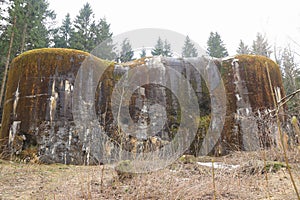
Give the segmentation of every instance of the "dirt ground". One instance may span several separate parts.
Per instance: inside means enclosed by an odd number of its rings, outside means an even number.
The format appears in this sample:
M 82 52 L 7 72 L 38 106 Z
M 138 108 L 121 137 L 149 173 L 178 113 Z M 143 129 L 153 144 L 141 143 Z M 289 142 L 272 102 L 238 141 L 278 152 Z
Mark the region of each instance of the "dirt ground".
M 136 174 L 132 176 L 124 176 L 117 173 L 113 165 L 88 166 L 79 166 L 56 164 L 47 165 L 30 163 L 24 163 L 0 160 L 0 199 L 208 199 L 246 199 L 273 199 L 271 200 L 298 199 L 281 152 L 274 150 L 269 151 L 253 152 L 237 152 L 221 157 L 214 158 L 215 167 L 218 162 L 230 165 L 236 165 L 238 168 L 226 168 L 212 169 L 211 167 L 199 165 L 199 162 L 205 162 L 211 164 L 211 157 L 193 157 L 189 156 L 183 157 L 171 165 L 162 170 L 145 174 Z M 288 153 L 290 167 L 296 186 L 300 191 L 300 154 L 299 150 L 295 150 Z

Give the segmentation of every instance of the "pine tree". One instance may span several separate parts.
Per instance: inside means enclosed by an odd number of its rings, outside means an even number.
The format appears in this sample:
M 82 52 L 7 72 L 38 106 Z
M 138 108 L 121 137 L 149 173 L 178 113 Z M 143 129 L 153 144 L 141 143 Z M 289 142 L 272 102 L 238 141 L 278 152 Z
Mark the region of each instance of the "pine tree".
M 271 47 L 270 45 L 269 45 L 267 40 L 262 34 L 258 33 L 257 34 L 255 42 L 254 40 L 252 46 L 251 53 L 255 55 L 260 55 L 268 57 L 270 57 L 271 52 L 272 54 Z
M 172 55 L 171 46 L 166 39 L 163 43 L 163 40 L 159 37 L 156 44 L 154 48 L 151 52 L 152 55 L 155 56 L 162 55 L 160 56 L 171 57 Z
M 8 18 L 6 19 L 6 23 L 1 36 L 1 40 L 0 45 L 1 49 L 5 49 L 6 51 L 0 52 L 6 54 L 8 48 L 9 43 L 12 24 L 14 16 L 16 15 L 15 38 L 12 49 L 12 58 L 19 54 L 25 51 L 36 48 L 48 47 L 50 43 L 50 33 L 48 25 L 48 22 L 55 18 L 54 12 L 48 9 L 49 5 L 46 0 L 10 0 L 10 5 L 8 9 Z
M 250 54 L 250 50 L 248 46 L 249 45 L 246 45 L 241 39 L 238 47 L 238 48 L 236 52 L 238 53 L 236 54 Z
M 4 18 L 3 15 L 4 17 L 4 12 L 5 8 L 4 10 L 5 3 L 4 5 L 5 2 L 4 1 L 0 1 L 0 37 L 3 32 L 3 28 Z
M 151 52 L 151 53 L 153 56 L 162 55 L 163 53 L 163 49 L 164 47 L 162 39 L 159 37 L 155 46 L 155 47 Z
M 110 30 L 110 25 L 111 24 L 107 23 L 106 18 L 102 18 L 104 19 L 100 19 L 100 21 L 95 27 L 95 28 L 97 31 L 95 35 L 95 40 L 93 41 L 95 45 L 99 45 L 100 44 L 97 55 L 98 56 L 103 59 L 111 60 L 115 60 L 117 56 L 116 52 L 115 51 L 115 44 L 113 44 L 113 42 L 112 38 L 113 34 Z
M 71 33 L 70 43 L 70 47 L 76 49 L 83 50 L 88 52 L 93 50 L 93 53 L 97 56 L 103 59 L 112 60 L 116 60 L 115 45 L 113 44 L 112 37 L 113 33 L 110 30 L 110 25 L 105 18 L 102 19 L 97 23 L 94 18 L 94 14 L 92 9 L 89 3 L 86 3 L 83 7 L 79 12 L 74 21 L 74 30 L 72 35 Z
M 14 31 L 16 23 L 16 18 L 17 20 L 16 13 L 14 16 L 14 20 L 12 26 L 12 30 L 10 38 L 10 42 L 6 59 L 4 73 L 2 79 L 0 95 L 0 100 L 1 114 L 2 117 L 2 101 L 4 96 L 4 92 L 6 84 L 6 80 L 8 71 L 9 64 L 10 62 L 10 58 L 11 54 L 12 46 L 14 39 L 15 31 Z
M 170 57 L 172 56 L 171 44 L 166 40 L 164 42 L 163 56 Z
M 15 57 L 19 54 L 25 51 L 36 48 L 48 47 L 50 43 L 50 32 L 49 28 L 48 23 L 56 17 L 53 11 L 49 10 L 49 5 L 46 0 L 7 0 L 7 11 L 8 17 L 2 19 L 4 22 L 1 27 L 0 48 L 0 58 L 6 58 L 1 60 L 0 61 L 0 66 L 3 73 L 4 69 L 8 68 L 10 63 L 11 59 Z M 0 87 L 5 87 L 4 85 Z M 5 77 L 2 78 L 5 80 Z
M 50 41 L 50 31 L 48 26 L 55 17 L 54 11 L 48 9 L 49 5 L 46 0 L 7 0 L 8 5 L 7 10 L 8 17 L 5 18 L 3 23 L 1 36 L 0 39 L 0 57 L 2 58 L 7 56 L 10 43 L 11 32 L 14 32 L 14 40 L 12 46 L 10 56 L 10 60 L 15 57 L 22 52 L 36 48 L 49 47 Z M 14 28 L 13 27 L 14 17 L 16 17 L 16 22 Z M 0 61 L 1 66 L 3 66 L 5 61 Z
M 300 75 L 300 71 L 296 63 L 294 54 L 290 48 L 291 47 L 286 47 L 283 51 L 283 53 L 281 57 L 281 65 L 283 72 L 283 80 L 285 89 L 287 94 L 294 92 L 299 86 L 296 81 L 297 79 Z
M 197 57 L 198 55 L 197 49 L 195 47 L 193 43 L 190 39 L 189 36 L 186 36 L 185 42 L 183 47 L 182 50 L 182 57 Z
M 275 55 L 277 63 L 280 65 L 282 71 L 283 79 L 283 84 L 286 94 L 289 94 L 295 91 L 300 88 L 300 70 L 295 57 L 295 53 L 291 50 L 290 46 L 289 46 L 283 49 L 283 51 L 276 55 L 275 53 Z M 299 93 L 293 98 L 287 102 L 288 107 L 291 114 L 299 115 L 300 97 Z
M 110 30 L 110 25 L 107 21 L 106 18 L 102 18 L 104 19 L 100 19 L 100 21 L 98 25 L 100 32 L 99 30 L 99 35 L 97 35 L 97 38 L 98 42 L 102 42 L 108 39 L 112 38 L 113 34 Z
M 143 47 L 140 54 L 140 58 L 142 58 L 146 57 L 146 49 Z
M 79 15 L 77 15 L 74 21 L 74 24 L 75 30 L 71 37 L 70 44 L 71 42 L 71 48 L 77 49 L 85 51 L 90 51 L 94 48 L 94 44 L 92 44 L 91 37 L 91 27 L 94 26 L 95 21 L 93 16 L 93 12 L 91 7 L 89 3 L 86 3 L 83 7 L 79 12 Z
M 123 40 L 121 50 L 120 57 L 119 57 L 121 62 L 127 62 L 132 60 L 134 54 L 134 50 L 133 52 L 132 47 L 129 40 L 127 39 L 129 38 L 127 38 Z
M 50 43 L 49 32 L 49 27 L 47 27 L 47 20 L 49 19 L 54 20 L 56 16 L 53 11 L 52 11 L 48 9 L 49 5 L 49 3 L 45 0 L 27 0 L 27 3 L 23 9 L 23 12 L 25 12 L 25 16 L 23 29 L 21 52 L 36 48 L 48 47 Z
M 65 17 L 65 18 L 62 23 L 62 26 L 55 30 L 54 39 L 53 38 L 54 46 L 54 47 L 63 48 L 70 48 L 70 43 L 71 37 L 74 33 L 74 28 L 73 28 L 69 12 Z
M 228 56 L 228 53 L 226 48 L 222 40 L 221 39 L 220 35 L 216 32 L 215 33 L 211 32 L 210 35 L 210 36 L 207 42 L 207 47 L 208 45 L 207 51 L 208 55 L 212 57 L 220 58 Z

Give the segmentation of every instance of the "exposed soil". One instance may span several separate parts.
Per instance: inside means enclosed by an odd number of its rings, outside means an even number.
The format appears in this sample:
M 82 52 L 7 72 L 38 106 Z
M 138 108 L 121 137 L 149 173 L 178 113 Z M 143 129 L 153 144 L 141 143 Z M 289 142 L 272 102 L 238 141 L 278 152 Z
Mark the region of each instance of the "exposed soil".
M 236 152 L 226 156 L 214 158 L 215 162 L 221 162 L 230 165 L 239 165 L 239 167 L 232 169 L 214 169 L 214 175 L 211 167 L 201 166 L 196 162 L 211 162 L 212 157 L 199 157 L 195 158 L 190 156 L 183 157 L 168 167 L 159 171 L 145 174 L 136 174 L 132 176 L 119 176 L 112 165 L 90 166 L 80 166 L 56 164 L 48 165 L 16 162 L 0 160 L 0 199 L 208 199 L 227 199 L 275 199 L 279 200 L 286 199 L 297 199 L 288 171 L 281 152 L 276 150 L 261 152 Z M 298 188 L 300 191 L 300 152 L 298 149 L 288 153 L 289 160 L 293 177 Z

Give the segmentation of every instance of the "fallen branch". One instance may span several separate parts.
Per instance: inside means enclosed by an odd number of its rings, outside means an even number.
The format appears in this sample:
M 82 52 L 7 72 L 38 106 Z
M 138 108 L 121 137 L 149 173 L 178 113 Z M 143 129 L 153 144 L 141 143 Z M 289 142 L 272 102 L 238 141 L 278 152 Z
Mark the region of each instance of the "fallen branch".
M 277 103 L 278 104 L 277 109 L 277 114 L 280 107 L 281 107 L 294 97 L 296 97 L 294 96 L 298 93 L 300 93 L 300 89 L 299 89 L 295 91 L 279 100 Z

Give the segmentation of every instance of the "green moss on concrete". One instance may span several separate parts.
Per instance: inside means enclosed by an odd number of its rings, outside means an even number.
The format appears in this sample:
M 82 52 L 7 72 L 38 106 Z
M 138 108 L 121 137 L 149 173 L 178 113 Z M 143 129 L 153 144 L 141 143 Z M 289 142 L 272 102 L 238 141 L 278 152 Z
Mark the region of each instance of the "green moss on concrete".
M 237 150 L 242 149 L 242 137 L 240 134 L 236 135 L 233 134 L 234 126 L 238 126 L 235 123 L 235 116 L 237 112 L 238 107 L 237 106 L 236 90 L 236 86 L 234 82 L 234 68 L 232 64 L 233 60 L 237 60 L 239 67 L 239 74 L 242 81 L 241 83 L 243 88 L 244 86 L 248 92 L 247 97 L 249 102 L 245 102 L 252 107 L 251 109 L 254 113 L 258 110 L 264 110 L 268 108 L 270 109 L 274 108 L 274 103 L 272 93 L 274 87 L 279 87 L 283 96 L 285 95 L 283 86 L 282 82 L 282 78 L 279 66 L 275 62 L 268 58 L 263 56 L 253 55 L 238 55 L 233 58 L 222 61 L 216 61 L 217 65 L 220 66 L 220 70 L 222 75 L 222 79 L 225 87 L 227 99 L 226 106 L 226 113 L 225 124 L 223 129 L 221 141 L 227 141 L 223 144 L 220 144 L 223 149 Z M 268 66 L 272 84 L 273 88 L 270 88 L 267 71 L 267 66 Z
M 7 144 L 9 134 L 9 130 L 14 121 L 22 121 L 20 127 L 19 133 L 27 135 L 34 135 L 35 127 L 39 127 L 40 123 L 46 120 L 48 102 L 51 95 L 52 84 L 53 80 L 74 80 L 81 65 L 85 59 L 91 56 L 93 62 L 99 67 L 106 67 L 113 64 L 111 62 L 102 60 L 85 52 L 71 49 L 53 48 L 45 48 L 43 49 L 37 49 L 25 52 L 14 59 L 11 64 L 8 76 L 6 94 L 4 104 L 4 110 L 2 120 L 2 128 L 0 136 L 3 145 Z M 15 99 L 15 93 L 18 87 L 19 89 L 19 98 L 16 110 L 16 116 L 13 115 L 13 106 Z
M 58 49 L 39 49 L 26 52 L 22 54 L 13 60 L 9 73 L 2 124 L 2 130 L 0 136 L 0 140 L 7 141 L 10 127 L 14 121 L 22 121 L 20 128 L 20 133 L 30 136 L 34 139 L 34 128 L 40 126 L 46 119 L 48 101 L 51 96 L 51 90 L 53 79 L 60 77 L 75 77 L 79 68 L 83 62 L 90 54 L 82 51 L 56 48 Z M 273 87 L 279 87 L 283 92 L 282 81 L 279 67 L 271 60 L 263 56 L 245 55 L 239 55 L 226 60 L 214 60 L 221 73 L 226 92 L 226 114 L 225 123 L 220 140 L 213 151 L 217 151 L 222 153 L 228 150 L 237 150 L 242 149 L 242 137 L 239 132 L 234 135 L 233 131 L 236 127 L 236 116 L 238 107 L 236 95 L 235 72 L 232 65 L 233 59 L 237 59 L 239 66 L 239 74 L 242 80 L 242 86 L 248 89 L 248 104 L 254 112 L 259 109 L 272 108 L 274 107 L 273 99 L 267 73 L 267 66 L 268 66 Z M 113 119 L 111 108 L 111 98 L 113 90 L 123 74 L 117 74 L 114 72 L 116 63 L 102 60 L 93 56 L 95 62 L 101 67 L 106 68 L 100 79 L 101 85 L 96 92 L 96 111 L 99 115 L 105 113 L 103 121 L 106 130 L 111 137 L 117 141 L 120 141 L 120 132 L 108 125 Z M 199 122 L 199 128 L 190 150 L 197 155 L 201 147 L 201 144 L 209 127 L 211 119 L 210 112 L 210 96 L 204 80 L 200 82 L 202 95 L 199 99 L 200 111 L 200 117 L 195 119 L 195 123 Z M 118 65 L 122 67 L 134 68 L 146 64 L 146 58 Z M 175 110 L 173 114 L 168 114 L 169 121 L 176 123 L 180 123 L 181 115 L 180 110 Z M 13 114 L 13 104 L 15 97 L 15 92 L 18 87 L 20 95 L 15 117 Z M 168 104 L 172 105 L 171 92 L 166 91 Z M 191 85 L 195 89 L 199 86 L 195 77 L 191 81 Z M 177 126 L 170 126 L 168 131 L 172 134 L 177 132 Z M 17 139 L 15 142 L 20 142 L 30 146 L 32 144 Z M 27 96 L 33 96 L 37 94 L 41 94 L 41 96 L 34 98 L 24 98 Z M 22 155 L 31 154 L 28 149 L 29 153 L 25 151 L 20 154 Z M 150 86 L 145 86 L 146 90 L 151 89 Z M 135 100 L 133 98 L 132 102 L 128 102 L 127 106 Z M 105 99 L 99 99 L 101 95 Z M 170 105 L 168 109 L 173 111 Z M 198 76 L 198 74 L 193 74 L 193 76 Z

